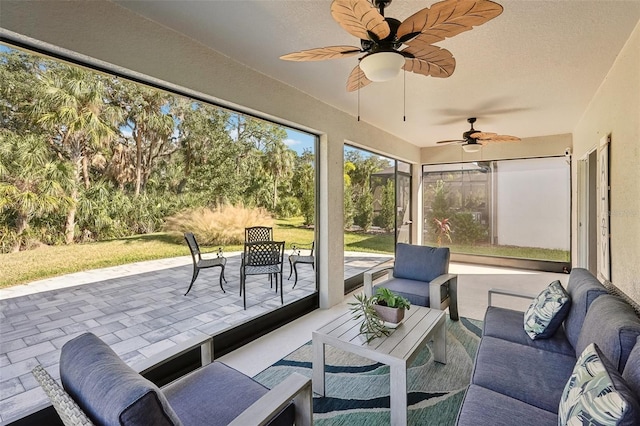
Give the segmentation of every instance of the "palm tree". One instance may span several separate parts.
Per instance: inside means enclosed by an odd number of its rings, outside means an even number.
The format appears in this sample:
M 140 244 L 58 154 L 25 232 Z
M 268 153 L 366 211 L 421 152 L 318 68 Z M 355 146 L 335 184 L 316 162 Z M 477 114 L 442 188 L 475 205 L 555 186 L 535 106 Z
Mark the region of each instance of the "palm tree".
M 65 187 L 70 187 L 72 173 L 69 163 L 57 161 L 53 158 L 44 139 L 33 135 L 20 136 L 13 132 L 4 129 L 0 134 L 0 212 L 8 212 L 8 216 L 13 218 L 13 230 L 16 237 L 11 251 L 16 252 L 20 249 L 23 234 L 27 229 L 31 220 L 36 216 L 69 208 L 72 204 L 72 200 L 65 194 Z
M 135 188 L 134 192 L 137 197 L 144 188 L 159 159 L 171 156 L 178 148 L 178 142 L 172 136 L 177 125 L 170 113 L 171 105 L 171 96 L 161 91 L 143 86 L 139 84 L 122 81 L 116 92 L 114 101 L 118 103 L 124 114 L 122 122 L 120 127 L 125 129 L 131 135 L 129 139 L 135 147 Z
M 263 166 L 267 172 L 271 175 L 273 182 L 273 190 L 272 207 L 275 212 L 278 202 L 278 187 L 281 181 L 285 179 L 290 179 L 293 175 L 293 168 L 296 156 L 294 152 L 290 149 L 281 141 L 275 141 L 268 145 L 264 153 L 264 157 Z
M 83 183 L 86 189 L 90 187 L 89 168 L 90 159 L 97 149 L 104 146 L 116 133 L 113 126 L 118 117 L 118 110 L 106 102 L 107 91 L 104 82 L 105 77 L 83 69 L 62 64 L 48 68 L 42 73 L 41 94 L 40 98 L 33 106 L 33 112 L 39 121 L 50 133 L 50 145 L 60 157 L 69 160 L 73 165 L 73 185 L 70 192 L 72 205 L 67 214 L 65 229 L 65 240 L 68 245 L 74 241 L 76 208 L 78 200 L 78 187 Z

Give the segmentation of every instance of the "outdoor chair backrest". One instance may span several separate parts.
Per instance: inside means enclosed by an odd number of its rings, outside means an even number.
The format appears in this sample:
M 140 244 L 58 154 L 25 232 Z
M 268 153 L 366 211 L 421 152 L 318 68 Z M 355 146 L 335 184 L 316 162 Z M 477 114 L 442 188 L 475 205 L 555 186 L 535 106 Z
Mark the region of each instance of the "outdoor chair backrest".
M 245 228 L 245 242 L 266 241 L 273 241 L 273 228 L 264 226 L 257 226 Z
M 393 275 L 396 278 L 401 278 L 419 281 L 428 282 L 443 274 L 448 274 L 450 254 L 449 248 L 443 247 L 432 247 L 398 243 L 396 246 L 396 254 Z
M 315 246 L 315 241 L 313 241 L 312 243 L 311 241 L 310 251 L 308 255 L 306 255 L 302 252 L 307 250 L 309 249 L 305 246 L 308 246 L 308 244 L 303 244 L 293 243 L 292 248 L 292 252 L 291 256 L 304 257 L 312 257 L 314 256 Z M 300 247 L 300 245 L 302 245 L 305 247 Z
M 247 242 L 244 246 L 244 252 L 245 266 L 269 266 L 283 263 L 284 251 L 285 242 L 269 241 L 258 241 L 254 242 Z
M 184 233 L 184 237 L 189 247 L 192 256 L 195 262 L 200 256 L 200 251 L 199 246 L 193 233 L 187 232 L 188 233 Z

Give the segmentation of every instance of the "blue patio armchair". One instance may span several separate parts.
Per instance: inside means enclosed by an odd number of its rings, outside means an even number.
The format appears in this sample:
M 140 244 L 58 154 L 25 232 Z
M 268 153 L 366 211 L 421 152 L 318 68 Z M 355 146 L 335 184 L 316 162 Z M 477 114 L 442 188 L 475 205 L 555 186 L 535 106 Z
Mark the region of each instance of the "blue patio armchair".
M 49 397 L 65 426 L 78 425 L 166 426 L 175 425 L 247 425 L 252 424 L 293 425 L 312 425 L 312 400 L 311 379 L 294 372 L 271 390 L 251 378 L 220 362 L 211 362 L 212 352 L 212 338 L 205 335 L 197 336 L 176 346 L 167 353 L 162 353 L 148 360 L 136 371 L 123 362 L 107 344 L 91 333 L 85 333 L 69 341 L 61 348 L 60 375 L 63 388 L 39 365 L 32 372 Z M 202 367 L 160 388 L 140 375 L 190 351 L 197 350 L 200 345 Z
M 448 307 L 451 320 L 459 320 L 457 301 L 457 275 L 448 273 L 450 254 L 449 248 L 440 248 L 399 243 L 396 247 L 395 264 L 391 266 L 379 268 L 364 273 L 364 289 L 366 295 L 371 296 L 378 287 L 384 287 L 408 299 L 411 304 L 443 310 Z M 374 284 L 374 280 L 381 279 L 386 275 L 385 281 Z

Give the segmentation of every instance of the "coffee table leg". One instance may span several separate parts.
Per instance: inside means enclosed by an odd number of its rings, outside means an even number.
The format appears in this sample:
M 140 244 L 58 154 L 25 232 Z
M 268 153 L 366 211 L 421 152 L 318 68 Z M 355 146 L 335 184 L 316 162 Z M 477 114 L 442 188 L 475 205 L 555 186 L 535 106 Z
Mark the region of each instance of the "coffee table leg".
M 443 320 L 436 328 L 433 341 L 434 341 L 433 347 L 434 353 L 434 360 L 440 363 L 446 364 L 446 328 L 445 323 Z
M 407 404 L 407 378 L 406 365 L 391 365 L 390 370 L 390 405 L 391 425 L 407 425 L 407 413 L 408 409 Z
M 322 396 L 325 396 L 325 344 L 317 338 L 313 338 L 312 341 L 313 358 L 312 363 L 312 387 L 314 392 Z

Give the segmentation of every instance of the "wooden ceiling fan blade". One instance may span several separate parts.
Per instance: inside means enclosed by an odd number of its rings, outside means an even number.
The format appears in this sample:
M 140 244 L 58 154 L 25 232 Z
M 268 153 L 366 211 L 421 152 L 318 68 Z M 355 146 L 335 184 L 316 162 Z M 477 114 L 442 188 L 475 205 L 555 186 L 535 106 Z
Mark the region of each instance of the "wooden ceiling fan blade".
M 372 81 L 368 79 L 358 64 L 352 71 L 349 76 L 347 82 L 346 88 L 348 92 L 352 92 L 364 87 L 372 82 Z
M 477 132 L 470 135 L 471 138 L 475 139 L 479 142 L 516 142 L 522 140 L 519 138 L 514 136 L 506 135 L 499 135 L 495 133 L 487 132 Z
M 441 78 L 445 78 L 451 76 L 454 72 L 456 63 L 454 57 L 448 50 L 429 45 L 423 45 L 419 47 L 410 46 L 400 52 L 412 54 L 415 58 L 406 58 L 403 68 L 408 71 L 423 75 Z
M 502 142 L 516 142 L 521 141 L 521 139 L 517 137 L 508 135 L 496 135 L 496 136 L 486 140 L 486 142 L 493 142 L 491 143 L 497 142 L 495 143 Z
M 465 31 L 471 30 L 475 26 L 479 26 L 501 14 L 503 10 L 502 6 L 489 0 L 445 0 L 434 4 L 429 8 L 422 9 L 403 21 L 397 31 L 397 37 L 400 38 L 412 33 L 421 33 L 417 37 L 405 44 L 410 44 L 419 39 L 424 42 L 430 44 L 452 37 Z
M 459 143 L 463 143 L 466 141 L 462 140 L 442 140 L 444 141 L 439 141 L 435 143 L 438 144 L 448 144 Z
M 367 0 L 334 0 L 331 5 L 331 15 L 338 24 L 349 33 L 360 39 L 366 40 L 370 40 L 369 31 L 380 39 L 384 39 L 390 35 L 390 27 L 378 10 Z
M 353 46 L 332 46 L 312 49 L 289 53 L 280 57 L 281 60 L 296 61 L 317 61 L 347 57 L 356 55 L 362 52 L 360 48 Z
M 487 140 L 492 138 L 498 136 L 497 133 L 487 132 L 475 132 L 468 136 L 471 138 L 479 140 Z

